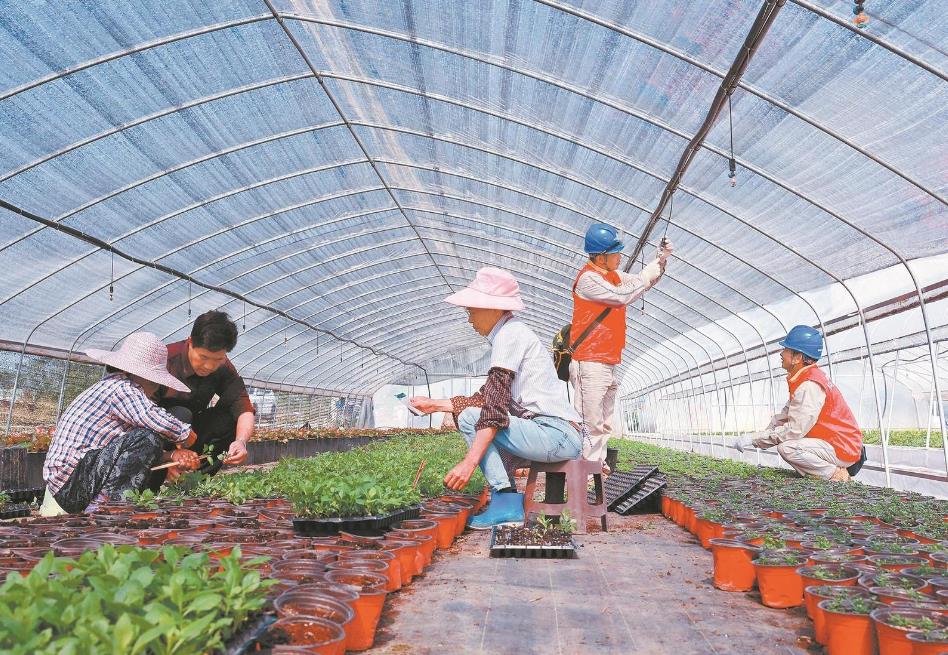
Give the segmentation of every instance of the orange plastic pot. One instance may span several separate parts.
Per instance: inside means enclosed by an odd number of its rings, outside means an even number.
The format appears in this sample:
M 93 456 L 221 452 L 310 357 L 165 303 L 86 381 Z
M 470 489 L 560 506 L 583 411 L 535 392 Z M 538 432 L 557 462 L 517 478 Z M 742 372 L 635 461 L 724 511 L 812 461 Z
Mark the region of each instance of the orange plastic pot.
M 340 625 L 346 634 L 352 632 L 351 624 L 355 617 L 355 611 L 351 605 L 341 602 L 322 592 L 316 591 L 301 591 L 297 588 L 281 594 L 274 602 L 274 607 L 279 618 L 296 616 L 321 618 Z
M 723 528 L 721 524 L 701 518 L 696 518 L 696 530 L 695 535 L 699 540 L 703 548 L 710 550 L 711 548 L 710 540 L 714 538 L 718 538 L 722 537 Z
M 422 517 L 437 522 L 437 532 L 436 536 L 438 548 L 443 549 L 449 548 L 453 542 L 455 537 L 455 515 L 451 514 L 422 511 Z
M 931 612 L 887 607 L 878 609 L 872 612 L 870 616 L 875 625 L 876 635 L 878 643 L 879 655 L 912 655 L 914 645 L 908 639 L 908 635 L 919 629 L 894 625 L 890 622 L 894 615 L 919 618 L 927 618 L 935 623 L 937 627 L 943 627 L 946 623 L 945 618 Z
M 758 549 L 754 547 L 734 539 L 712 538 L 709 543 L 712 551 L 714 564 L 713 583 L 716 588 L 727 591 L 748 591 L 752 589 L 755 583 L 756 575 L 752 561 Z
M 438 546 L 437 538 L 438 532 L 438 525 L 436 521 L 428 519 L 416 519 L 414 520 L 406 520 L 399 523 L 393 533 L 406 536 L 408 538 L 421 541 L 421 549 L 424 554 L 426 559 L 425 566 L 430 564 L 433 554 Z M 431 539 L 425 539 L 426 536 Z
M 759 564 L 755 562 L 754 567 L 758 586 L 763 604 L 773 608 L 783 608 L 796 607 L 803 604 L 803 580 L 796 571 L 799 564 L 773 566 Z
M 828 638 L 826 642 L 827 655 L 876 655 L 876 637 L 872 620 L 869 615 L 860 615 L 839 613 L 827 608 L 828 604 L 833 601 L 826 600 L 819 602 L 819 607 L 823 610 Z
M 420 542 L 411 540 L 387 539 L 383 544 L 383 552 L 391 552 L 397 557 L 401 566 L 401 582 L 402 586 L 409 584 L 414 576 L 422 573 L 423 563 L 423 556 L 420 552 Z
M 345 655 L 346 636 L 342 627 L 334 622 L 319 618 L 311 617 L 289 617 L 279 619 L 269 627 L 270 631 L 282 631 L 290 637 L 291 645 L 303 645 L 310 649 L 310 653 L 321 655 Z
M 671 514 L 671 504 L 672 502 L 670 498 L 666 496 L 662 496 L 661 501 L 661 512 L 664 517 L 670 518 Z
M 388 534 L 393 538 L 399 540 L 408 540 L 418 542 L 417 574 L 422 573 L 431 563 L 433 554 L 437 547 L 436 536 L 395 529 Z
M 690 507 L 685 507 L 684 514 L 684 528 L 694 535 L 697 531 L 697 515 L 694 509 Z
M 360 598 L 354 602 L 355 618 L 352 624 L 352 633 L 346 636 L 346 650 L 360 651 L 370 649 L 374 642 L 376 628 L 382 613 L 386 593 L 384 589 L 385 581 L 384 576 L 365 571 L 349 570 L 332 570 L 327 573 L 327 580 L 336 584 L 354 586 Z
M 386 592 L 391 592 L 398 591 L 401 587 L 401 578 L 400 565 L 396 559 L 389 561 L 378 559 L 340 559 L 328 566 L 328 570 L 352 570 L 365 571 L 377 573 L 387 578 Z
M 814 623 L 815 640 L 821 645 L 825 645 L 828 637 L 826 632 L 825 615 L 818 605 L 821 601 L 833 598 L 846 597 L 859 597 L 868 598 L 872 595 L 866 590 L 858 586 L 850 587 L 840 587 L 821 585 L 806 587 L 804 594 L 805 606 L 807 615 Z
M 907 638 L 912 643 L 912 655 L 943 655 L 948 652 L 948 639 L 936 641 L 929 641 L 920 633 L 910 633 Z

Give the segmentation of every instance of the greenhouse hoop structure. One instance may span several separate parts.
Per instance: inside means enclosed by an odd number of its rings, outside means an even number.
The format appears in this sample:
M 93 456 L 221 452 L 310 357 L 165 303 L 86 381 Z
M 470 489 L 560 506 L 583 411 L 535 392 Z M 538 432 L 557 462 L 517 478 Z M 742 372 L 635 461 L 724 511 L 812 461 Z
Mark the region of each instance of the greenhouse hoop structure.
M 84 351 L 115 348 L 131 333 L 148 330 L 167 342 L 186 338 L 195 317 L 212 308 L 228 312 L 241 331 L 230 359 L 271 411 L 268 426 L 372 427 L 374 396 L 389 384 L 428 388 L 439 382 L 487 375 L 489 346 L 443 298 L 465 286 L 484 265 L 513 272 L 524 296 L 523 321 L 546 342 L 572 317 L 571 286 L 586 261 L 582 235 L 594 221 L 616 226 L 625 245 L 624 271 L 641 270 L 665 238 L 675 247 L 662 280 L 629 307 L 616 425 L 625 436 L 673 448 L 776 465 L 773 451 L 739 454 L 731 439 L 764 427 L 788 397 L 777 344 L 793 325 L 811 325 L 827 338 L 823 367 L 851 404 L 869 445 L 864 482 L 946 496 L 948 375 L 948 128 L 948 20 L 942 3 L 931 0 L 863 1 L 864 15 L 842 0 L 573 1 L 561 0 L 406 0 L 402 2 L 281 0 L 0 2 L 0 347 L 0 413 L 6 436 L 50 429 L 74 397 L 103 373 Z

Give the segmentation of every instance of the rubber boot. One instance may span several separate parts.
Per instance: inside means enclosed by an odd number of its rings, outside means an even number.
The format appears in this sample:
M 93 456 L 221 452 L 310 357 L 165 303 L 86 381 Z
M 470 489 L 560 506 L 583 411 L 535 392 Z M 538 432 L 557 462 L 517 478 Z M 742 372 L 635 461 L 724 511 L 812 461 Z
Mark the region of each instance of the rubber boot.
M 500 493 L 493 491 L 490 502 L 484 512 L 472 518 L 468 525 L 471 529 L 486 530 L 498 525 L 521 525 L 524 521 L 524 493 Z

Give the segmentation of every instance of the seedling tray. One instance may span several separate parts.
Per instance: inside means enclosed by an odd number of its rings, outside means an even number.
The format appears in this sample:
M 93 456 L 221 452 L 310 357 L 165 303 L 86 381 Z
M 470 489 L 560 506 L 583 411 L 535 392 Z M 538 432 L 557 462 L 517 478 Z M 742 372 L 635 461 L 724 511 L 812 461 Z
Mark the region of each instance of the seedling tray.
M 30 507 L 26 504 L 20 504 L 18 505 L 10 505 L 0 511 L 0 520 L 4 520 L 25 517 L 30 515 Z
M 243 629 L 232 638 L 230 644 L 222 651 L 222 655 L 246 655 L 255 652 L 255 647 L 258 641 L 265 633 L 271 624 L 276 621 L 276 615 L 268 613 L 262 613 L 248 621 Z
M 667 484 L 667 479 L 662 474 L 648 479 L 630 496 L 616 507 L 615 511 L 621 515 L 626 515 L 636 508 L 640 506 L 661 492 Z
M 359 535 L 376 535 L 388 530 L 391 526 L 404 520 L 414 519 L 420 517 L 420 506 L 416 505 L 396 510 L 381 516 L 309 518 L 297 517 L 293 519 L 293 525 L 295 532 L 304 536 L 331 536 L 343 531 Z
M 578 557 L 574 539 L 570 539 L 569 545 L 557 546 L 548 545 L 530 546 L 495 545 L 497 526 L 491 530 L 490 547 L 490 557 L 521 558 L 545 558 L 574 559 Z
M 43 487 L 36 488 L 4 491 L 9 497 L 11 503 L 31 503 L 35 500 L 42 500 L 45 493 L 45 488 Z
M 631 471 L 615 471 L 604 480 L 603 487 L 605 497 L 604 501 L 609 511 L 616 511 L 616 507 L 622 503 L 633 494 L 640 485 L 658 472 L 658 467 L 647 465 L 634 467 Z M 595 503 L 595 490 L 590 490 L 587 499 L 589 503 Z

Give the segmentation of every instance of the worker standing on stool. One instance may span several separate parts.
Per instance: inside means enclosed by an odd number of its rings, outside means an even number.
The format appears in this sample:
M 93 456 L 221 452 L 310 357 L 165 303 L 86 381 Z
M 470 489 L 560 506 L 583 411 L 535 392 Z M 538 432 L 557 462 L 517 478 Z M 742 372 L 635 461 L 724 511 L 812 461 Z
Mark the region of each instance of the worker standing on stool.
M 626 329 L 626 307 L 639 298 L 660 279 L 673 249 L 671 243 L 664 239 L 655 259 L 635 275 L 619 271 L 624 246 L 613 226 L 597 222 L 586 231 L 584 249 L 590 259 L 579 273 L 573 285 L 573 313 L 570 331 L 571 344 L 580 341 L 572 350 L 572 360 L 569 367 L 569 377 L 575 393 L 574 404 L 589 429 L 590 443 L 585 446 L 583 455 L 585 459 L 602 462 L 605 475 L 611 472 L 605 463 L 606 445 L 611 434 L 618 382 L 614 373 L 625 345 Z
M 446 298 L 445 302 L 465 308 L 472 328 L 491 343 L 490 364 L 486 382 L 474 396 L 437 400 L 420 396 L 410 398 L 411 406 L 424 413 L 447 412 L 455 415 L 458 427 L 469 447 L 468 454 L 445 476 L 444 485 L 453 490 L 463 490 L 478 464 L 491 488 L 491 500 L 484 512 L 470 520 L 469 528 L 488 529 L 496 525 L 524 523 L 524 494 L 515 492 L 500 454 L 500 449 L 528 461 L 555 462 L 577 459 L 581 453 L 581 433 L 580 418 L 568 401 L 565 388 L 559 384 L 549 353 L 529 327 L 512 313 L 524 309 L 516 279 L 507 271 L 491 267 L 480 268 L 470 285 Z
M 741 452 L 750 447 L 766 449 L 775 446 L 781 457 L 801 475 L 834 481 L 847 481 L 857 472 L 865 458 L 861 432 L 854 416 L 837 387 L 816 364 L 823 352 L 823 338 L 817 330 L 805 325 L 794 326 L 780 344 L 784 347 L 780 354 L 782 367 L 787 371 L 790 397 L 782 411 L 773 418 L 766 430 L 739 437 L 733 445 Z

